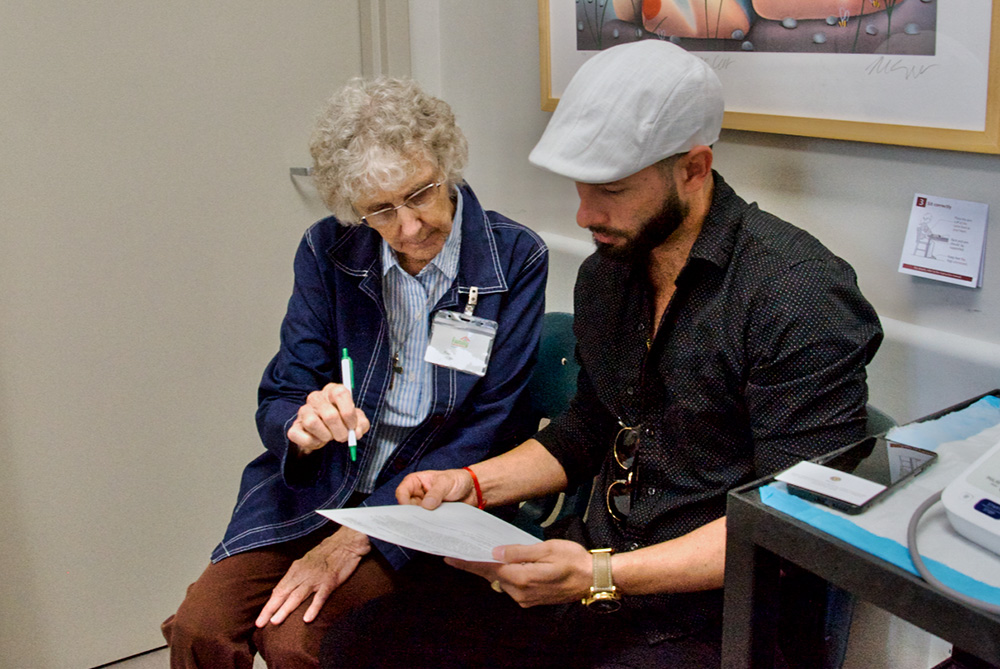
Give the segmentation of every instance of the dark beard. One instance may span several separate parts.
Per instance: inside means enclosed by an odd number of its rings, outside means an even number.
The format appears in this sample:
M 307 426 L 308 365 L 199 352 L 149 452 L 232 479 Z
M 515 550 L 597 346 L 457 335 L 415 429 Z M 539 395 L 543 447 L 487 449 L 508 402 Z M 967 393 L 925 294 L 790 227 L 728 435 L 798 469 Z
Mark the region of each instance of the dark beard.
M 644 222 L 634 237 L 628 239 L 622 244 L 615 246 L 606 243 L 596 242 L 597 251 L 604 257 L 638 265 L 645 265 L 652 250 L 664 243 L 681 224 L 689 212 L 690 207 L 682 204 L 676 192 L 671 192 L 658 212 Z M 591 230 L 607 234 L 614 234 L 597 226 Z

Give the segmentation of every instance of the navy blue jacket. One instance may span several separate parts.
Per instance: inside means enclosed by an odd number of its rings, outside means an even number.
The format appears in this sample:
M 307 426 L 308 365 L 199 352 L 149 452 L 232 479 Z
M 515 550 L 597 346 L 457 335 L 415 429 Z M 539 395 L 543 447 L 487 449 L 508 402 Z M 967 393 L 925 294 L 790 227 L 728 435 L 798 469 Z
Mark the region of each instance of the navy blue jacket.
M 300 537 L 329 522 L 315 510 L 342 507 L 353 493 L 369 451 L 364 447 L 379 429 L 391 372 L 389 331 L 382 296 L 381 237 L 368 227 L 342 225 L 332 216 L 313 225 L 305 234 L 295 257 L 295 285 L 281 329 L 281 348 L 265 370 L 260 386 L 257 425 L 266 451 L 245 468 L 236 507 L 224 538 L 212 555 L 213 562 L 239 552 Z M 416 470 L 454 468 L 469 465 L 511 447 L 532 434 L 537 425 L 527 425 L 524 390 L 532 370 L 540 338 L 548 264 L 547 248 L 535 233 L 497 213 L 483 210 L 470 188 L 463 183 L 462 242 L 457 279 L 433 309 L 463 311 L 472 285 L 480 289 L 475 315 L 497 321 L 499 326 L 488 369 L 483 377 L 435 366 L 433 374 L 433 398 L 430 412 L 384 464 L 373 492 L 362 505 L 395 504 L 394 490 L 405 475 Z M 308 393 L 340 380 L 340 350 L 348 347 L 354 363 L 355 400 L 372 422 L 372 430 L 359 441 L 358 462 L 351 462 L 346 447 L 333 443 L 302 460 L 291 457 L 286 433 Z M 374 544 L 397 569 L 411 557 L 404 548 L 372 540 Z

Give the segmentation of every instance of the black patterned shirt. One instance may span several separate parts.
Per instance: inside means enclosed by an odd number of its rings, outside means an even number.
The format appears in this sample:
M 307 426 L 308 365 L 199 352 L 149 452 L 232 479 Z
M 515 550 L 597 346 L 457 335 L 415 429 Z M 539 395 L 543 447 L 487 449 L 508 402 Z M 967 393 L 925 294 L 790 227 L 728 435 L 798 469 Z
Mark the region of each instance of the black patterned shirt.
M 724 515 L 727 490 L 864 437 L 867 391 L 865 367 L 878 348 L 883 335 L 876 313 L 858 289 L 853 269 L 807 233 L 743 201 L 717 173 L 711 207 L 653 340 L 651 289 L 644 269 L 593 254 L 581 266 L 575 290 L 575 330 L 580 371 L 577 395 L 568 410 L 537 437 L 561 463 L 572 485 L 599 476 L 586 521 L 592 547 L 612 547 L 621 553 L 681 536 Z M 721 620 L 721 590 L 707 592 L 626 597 L 626 606 L 631 609 L 650 642 L 684 635 Z M 611 456 L 612 443 L 621 425 L 638 426 L 641 435 L 636 462 L 638 481 L 626 522 L 616 521 L 606 510 L 606 489 L 622 473 Z

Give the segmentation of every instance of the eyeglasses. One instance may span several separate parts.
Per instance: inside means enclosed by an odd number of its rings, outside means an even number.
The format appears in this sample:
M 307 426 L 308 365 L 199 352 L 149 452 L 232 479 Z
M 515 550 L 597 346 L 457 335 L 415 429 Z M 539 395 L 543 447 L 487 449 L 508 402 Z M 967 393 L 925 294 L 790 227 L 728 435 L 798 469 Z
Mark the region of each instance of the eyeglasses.
M 374 228 L 384 227 L 394 222 L 397 217 L 397 210 L 403 207 L 407 207 L 415 211 L 423 209 L 432 204 L 438 188 L 444 182 L 434 182 L 422 187 L 410 195 L 398 206 L 390 206 L 360 217 L 360 221 L 364 224 Z
M 615 463 L 624 471 L 624 478 L 614 480 L 608 488 L 606 498 L 607 508 L 612 517 L 620 522 L 624 522 L 629 517 L 633 491 L 638 487 L 638 475 L 635 458 L 639 445 L 639 428 L 628 427 L 619 421 L 621 428 L 615 438 L 613 452 Z

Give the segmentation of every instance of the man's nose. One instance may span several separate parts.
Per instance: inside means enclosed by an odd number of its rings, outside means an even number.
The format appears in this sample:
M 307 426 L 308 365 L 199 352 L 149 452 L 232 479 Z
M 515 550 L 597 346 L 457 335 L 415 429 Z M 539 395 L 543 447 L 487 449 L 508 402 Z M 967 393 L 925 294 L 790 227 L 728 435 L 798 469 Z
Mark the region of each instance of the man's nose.
M 606 223 L 606 215 L 602 208 L 596 207 L 592 198 L 588 196 L 585 192 L 580 192 L 580 200 L 576 218 L 578 226 L 586 228 Z

